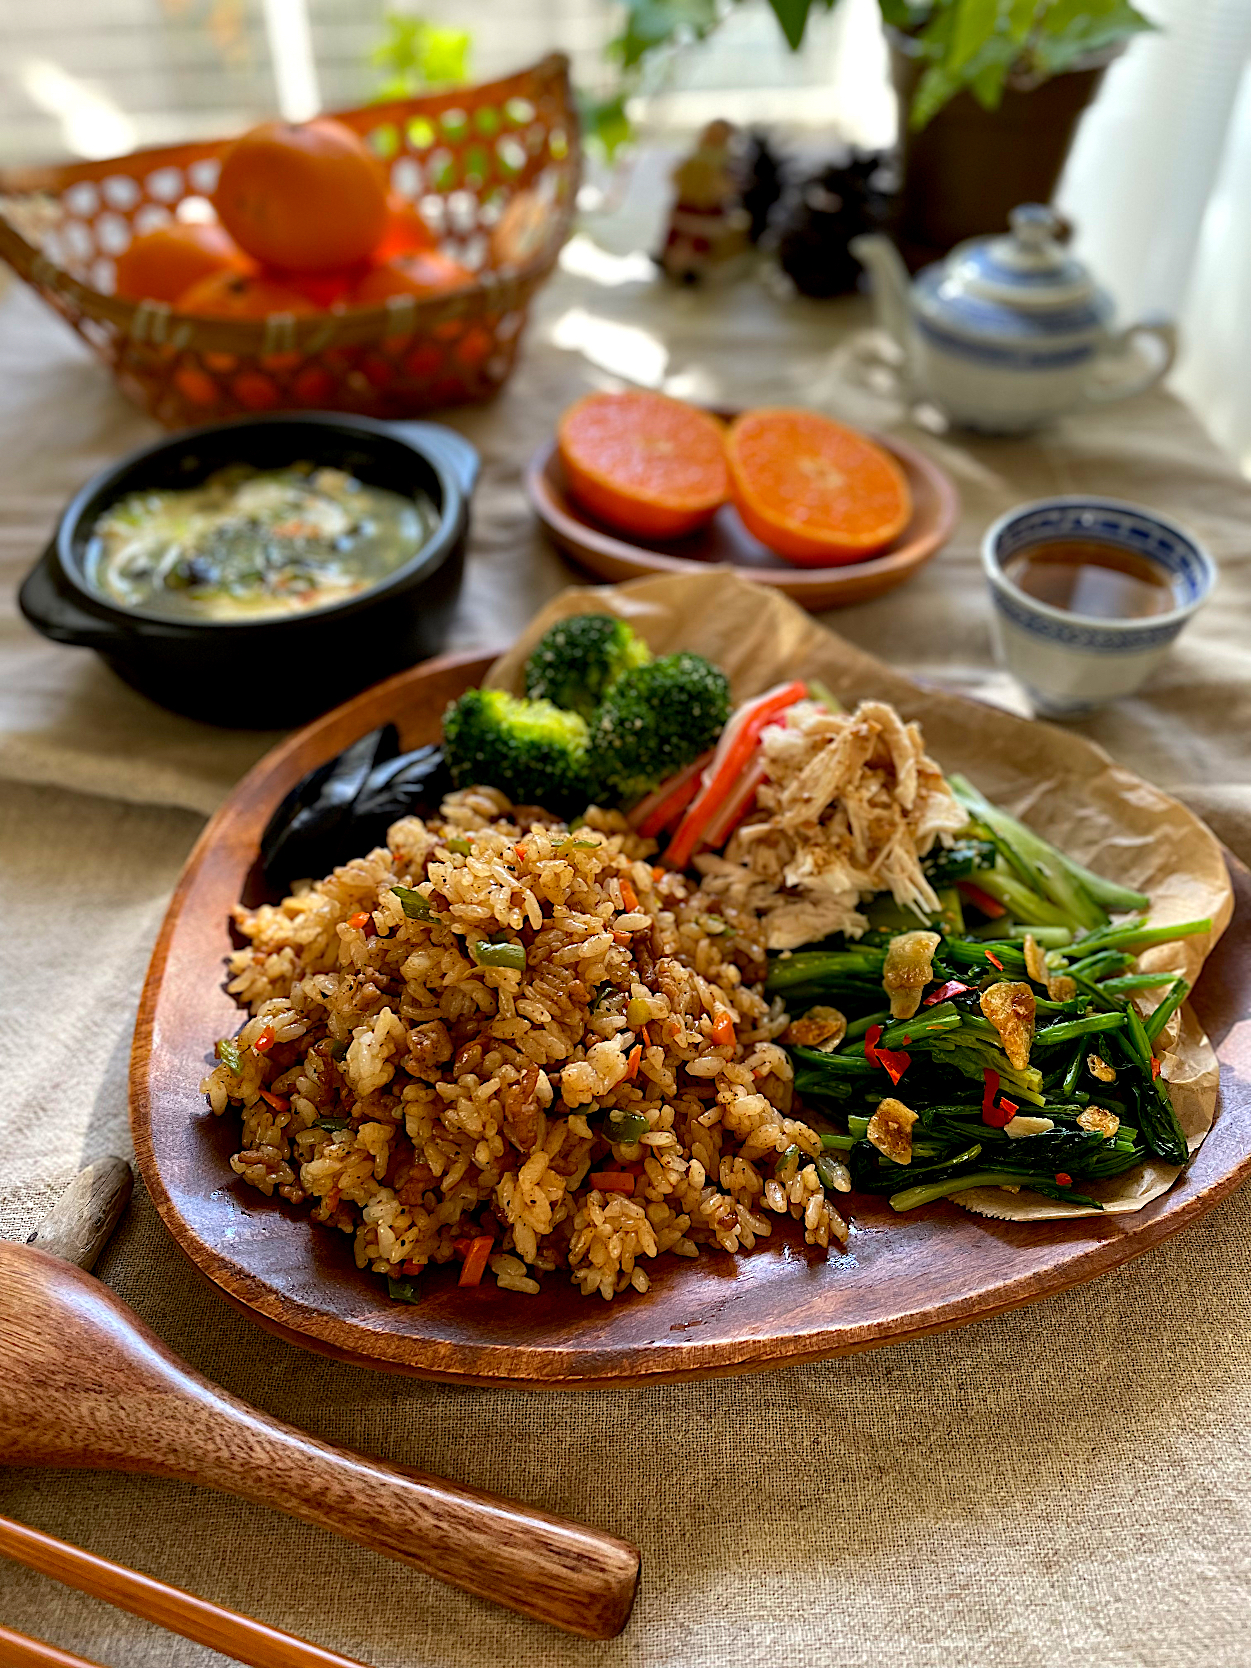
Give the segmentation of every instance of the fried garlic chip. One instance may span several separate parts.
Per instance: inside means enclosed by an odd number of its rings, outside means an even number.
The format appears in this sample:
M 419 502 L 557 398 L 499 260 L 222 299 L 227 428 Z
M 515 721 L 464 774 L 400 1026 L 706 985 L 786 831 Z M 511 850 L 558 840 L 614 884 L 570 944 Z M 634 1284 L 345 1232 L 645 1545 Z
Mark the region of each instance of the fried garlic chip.
M 1036 1005 L 1032 989 L 1024 981 L 1000 981 L 983 990 L 980 1000 L 981 1011 L 995 1028 L 1012 1065 L 1016 1070 L 1023 1070 L 1028 1066 L 1034 1033 Z
M 917 1013 L 924 987 L 931 980 L 933 955 L 940 942 L 940 935 L 932 931 L 918 930 L 895 936 L 889 943 L 883 970 L 883 986 L 890 999 L 892 1019 L 910 1019 Z

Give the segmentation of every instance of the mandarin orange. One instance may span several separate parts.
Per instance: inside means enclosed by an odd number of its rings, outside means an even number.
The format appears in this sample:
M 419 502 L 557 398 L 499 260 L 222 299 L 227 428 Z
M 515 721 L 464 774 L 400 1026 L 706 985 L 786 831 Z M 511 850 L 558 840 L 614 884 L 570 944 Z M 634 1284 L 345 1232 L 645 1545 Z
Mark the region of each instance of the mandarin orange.
M 803 566 L 836 565 L 860 560 L 885 550 L 901 533 L 912 515 L 911 493 L 901 468 L 886 451 L 858 432 L 812 411 L 786 408 L 763 408 L 742 413 L 730 426 L 726 441 L 732 497 L 744 523 L 753 535 L 784 559 Z
M 665 539 L 688 534 L 711 519 L 728 494 L 728 478 L 722 425 L 712 416 L 678 400 L 648 391 L 584 395 L 564 412 L 557 429 L 558 450 L 571 494 L 583 507 L 608 524 L 644 538 Z
M 398 255 L 416 251 L 431 250 L 436 247 L 436 238 L 414 204 L 395 191 L 388 195 L 387 222 L 381 241 L 372 253 L 374 264 L 384 263 Z
M 198 280 L 221 271 L 250 271 L 254 264 L 220 225 L 209 223 L 184 223 L 175 221 L 135 237 L 116 262 L 116 293 L 132 299 L 173 302 Z
M 311 314 L 319 309 L 295 288 L 265 276 L 227 270 L 212 273 L 191 286 L 174 303 L 178 311 L 210 317 L 233 319 L 254 319 L 276 314 Z
M 371 267 L 352 291 L 351 303 L 356 306 L 376 306 L 394 297 L 407 296 L 421 298 L 461 288 L 474 283 L 474 274 L 460 263 L 435 249 L 401 254 Z
M 228 146 L 222 157 L 219 181 L 213 199 L 220 220 L 242 248 L 264 264 L 285 270 L 312 272 L 344 268 L 367 259 L 383 237 L 387 222 L 387 189 L 382 167 L 357 134 L 344 124 L 326 117 L 300 124 L 272 121 L 255 127 Z

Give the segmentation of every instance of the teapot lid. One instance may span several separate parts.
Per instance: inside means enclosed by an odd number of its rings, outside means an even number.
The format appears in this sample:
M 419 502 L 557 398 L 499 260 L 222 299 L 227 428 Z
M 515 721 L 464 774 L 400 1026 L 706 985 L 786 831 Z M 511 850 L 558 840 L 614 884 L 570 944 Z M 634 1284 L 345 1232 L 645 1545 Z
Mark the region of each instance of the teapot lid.
M 1111 313 L 1111 304 L 1085 267 L 1058 242 L 1063 223 L 1049 206 L 1026 203 L 1011 210 L 1009 234 L 975 239 L 958 246 L 943 265 L 927 269 L 918 282 L 918 300 L 924 313 L 975 334 L 1013 337 L 1023 333 L 1079 335 L 1100 330 Z

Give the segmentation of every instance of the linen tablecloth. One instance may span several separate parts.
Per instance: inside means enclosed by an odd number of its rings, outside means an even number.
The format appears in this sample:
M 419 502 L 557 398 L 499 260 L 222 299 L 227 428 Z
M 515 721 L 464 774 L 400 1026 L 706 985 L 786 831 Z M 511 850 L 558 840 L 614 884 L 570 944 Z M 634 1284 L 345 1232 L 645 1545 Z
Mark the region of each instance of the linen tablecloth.
M 643 1590 L 626 1635 L 603 1646 L 565 1639 L 289 1519 L 171 1482 L 94 1473 L 0 1473 L 0 1510 L 382 1668 L 535 1668 L 839 1664 L 841 1668 L 1037 1668 L 1078 1660 L 1113 1668 L 1243 1668 L 1251 1653 L 1251 1194 L 1237 1194 L 1187 1233 L 1097 1283 L 943 1336 L 771 1375 L 557 1397 L 448 1387 L 339 1366 L 265 1335 L 192 1274 L 141 1189 L 97 1272 L 190 1364 L 234 1392 L 320 1436 L 609 1527 L 643 1547 Z M 982 529 L 1007 505 L 1046 493 L 1087 489 L 1156 505 L 1198 531 L 1222 564 L 1220 591 L 1143 694 L 1077 725 L 1129 766 L 1185 799 L 1245 858 L 1249 847 L 1251 492 L 1185 409 L 1165 393 L 1071 419 L 1036 440 L 977 441 L 916 431 L 892 400 L 858 391 L 845 376 L 848 331 L 868 321 L 863 304 L 780 301 L 753 279 L 708 293 L 661 289 L 611 226 L 597 245 L 581 237 L 537 308 L 517 375 L 493 406 L 448 414 L 484 454 L 466 583 L 449 646 L 502 645 L 545 598 L 576 577 L 532 525 L 519 471 L 569 399 L 620 374 L 721 403 L 799 401 L 903 435 L 928 449 L 958 480 L 965 511 L 953 543 L 905 589 L 830 617 L 833 628 L 910 673 L 1012 705 L 1021 699 L 993 665 L 977 548 Z M 128 1152 L 124 1077 L 137 995 L 165 902 L 203 818 L 273 738 L 176 719 L 121 685 L 89 653 L 47 645 L 21 623 L 13 596 L 65 497 L 97 467 L 153 433 L 62 326 L 16 289 L 0 305 L 0 1046 L 0 1235 L 25 1238 L 78 1165 L 108 1151 Z M 195 1668 L 224 1659 L 9 1564 L 0 1563 L 0 1621 L 123 1668 Z

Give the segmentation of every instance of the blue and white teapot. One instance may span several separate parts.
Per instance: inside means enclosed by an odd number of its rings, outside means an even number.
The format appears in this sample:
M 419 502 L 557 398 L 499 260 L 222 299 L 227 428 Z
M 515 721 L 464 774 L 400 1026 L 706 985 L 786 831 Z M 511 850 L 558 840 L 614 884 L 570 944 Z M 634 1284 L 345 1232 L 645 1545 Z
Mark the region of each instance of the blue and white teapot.
M 912 281 L 890 239 L 876 233 L 855 238 L 849 248 L 871 274 L 877 322 L 902 349 L 907 393 L 935 404 L 954 424 L 993 433 L 1022 433 L 1081 405 L 1121 399 L 1148 389 L 1167 372 L 1177 347 L 1173 325 L 1146 321 L 1114 333 L 1111 300 L 1058 240 L 1062 223 L 1049 207 L 1029 203 L 1011 211 L 1010 234 L 969 240 L 957 246 L 944 261 L 925 268 Z

